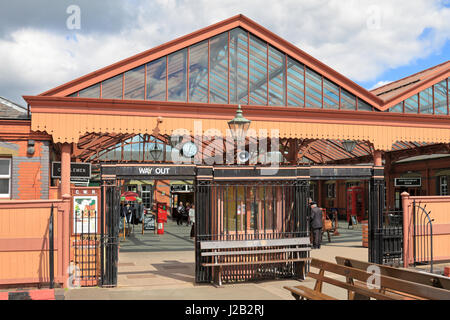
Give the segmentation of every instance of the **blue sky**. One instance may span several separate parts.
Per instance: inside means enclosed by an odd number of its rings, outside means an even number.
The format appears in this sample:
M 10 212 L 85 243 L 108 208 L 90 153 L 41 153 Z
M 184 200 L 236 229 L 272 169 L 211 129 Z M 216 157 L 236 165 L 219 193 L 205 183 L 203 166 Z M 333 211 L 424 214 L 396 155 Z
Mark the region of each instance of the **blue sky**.
M 358 84 L 367 89 L 371 89 L 378 83 L 382 81 L 395 81 L 421 71 L 432 67 L 442 63 L 450 59 L 450 41 L 447 40 L 443 47 L 433 52 L 428 56 L 426 58 L 418 59 L 407 64 L 397 67 L 398 68 L 387 69 L 379 75 L 378 75 L 376 79 L 371 81 L 356 81 Z
M 36 95 L 81 76 L 138 53 L 238 14 L 245 15 L 367 89 L 401 78 L 446 61 L 450 59 L 450 0 L 418 0 L 402 1 L 380 0 L 281 0 L 277 1 L 259 0 L 90 0 L 16 0 L 11 2 L 1 1 L 0 7 L 0 95 L 24 105 L 23 95 Z M 80 8 L 80 29 L 68 29 L 67 21 L 71 15 L 66 9 L 75 4 Z

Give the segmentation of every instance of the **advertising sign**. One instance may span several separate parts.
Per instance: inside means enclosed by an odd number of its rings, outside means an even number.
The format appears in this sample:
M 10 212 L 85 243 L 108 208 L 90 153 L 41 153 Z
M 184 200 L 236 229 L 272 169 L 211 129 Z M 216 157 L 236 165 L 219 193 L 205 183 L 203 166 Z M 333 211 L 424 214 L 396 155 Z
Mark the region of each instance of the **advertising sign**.
M 90 233 L 97 233 L 97 223 L 98 201 L 98 196 L 84 196 L 73 196 L 73 234 Z

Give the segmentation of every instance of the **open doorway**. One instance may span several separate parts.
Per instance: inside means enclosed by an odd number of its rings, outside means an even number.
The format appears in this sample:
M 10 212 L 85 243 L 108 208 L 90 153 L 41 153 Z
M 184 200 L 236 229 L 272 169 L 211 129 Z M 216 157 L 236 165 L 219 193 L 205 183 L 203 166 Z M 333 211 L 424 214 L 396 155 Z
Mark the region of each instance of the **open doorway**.
M 119 287 L 138 286 L 166 286 L 172 284 L 193 283 L 195 279 L 195 266 L 194 241 L 191 237 L 191 224 L 178 225 L 173 218 L 174 212 L 172 207 L 178 200 L 191 205 L 194 201 L 194 189 L 186 187 L 188 185 L 193 186 L 193 182 L 181 185 L 179 180 L 135 180 L 129 179 L 120 181 L 121 201 L 120 206 L 119 249 L 117 283 Z M 136 201 L 130 197 L 129 201 L 122 196 L 128 192 L 136 193 Z M 159 222 L 163 212 L 167 217 L 164 222 Z M 126 215 L 131 207 L 131 219 Z M 141 214 L 137 210 L 142 210 Z

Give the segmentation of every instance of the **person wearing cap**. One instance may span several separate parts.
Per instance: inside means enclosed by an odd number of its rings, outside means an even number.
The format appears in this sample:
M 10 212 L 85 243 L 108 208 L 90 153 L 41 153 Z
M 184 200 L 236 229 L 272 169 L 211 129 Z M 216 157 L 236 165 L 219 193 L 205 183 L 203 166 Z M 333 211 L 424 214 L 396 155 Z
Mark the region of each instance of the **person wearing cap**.
M 312 239 L 313 237 L 313 244 L 312 248 L 315 249 L 320 249 L 322 237 L 322 227 L 323 229 L 322 220 L 322 212 L 321 208 L 318 207 L 316 202 L 312 201 L 311 203 L 310 201 L 311 211 L 311 215 L 310 220 Z

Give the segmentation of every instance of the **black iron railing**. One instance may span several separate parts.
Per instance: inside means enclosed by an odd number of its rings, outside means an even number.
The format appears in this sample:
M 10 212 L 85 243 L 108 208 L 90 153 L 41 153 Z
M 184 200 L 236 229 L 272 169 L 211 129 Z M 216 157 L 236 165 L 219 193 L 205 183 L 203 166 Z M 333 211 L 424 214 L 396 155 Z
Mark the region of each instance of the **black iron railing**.
M 403 260 L 403 211 L 384 211 L 383 214 L 382 242 L 383 256 L 383 264 L 392 265 L 398 266 L 402 264 Z
M 309 191 L 307 182 L 294 180 L 290 181 L 251 182 L 213 183 L 202 181 L 196 186 L 196 282 L 210 282 L 212 275 L 211 268 L 201 266 L 202 260 L 200 253 L 200 241 L 260 240 L 279 239 L 298 237 L 309 237 L 309 230 L 307 221 L 308 211 L 307 200 Z M 295 275 L 295 267 L 293 262 L 284 264 L 252 264 L 227 267 L 223 272 L 222 282 L 232 282 L 274 278 L 291 277 Z M 290 253 L 284 252 L 275 257 L 281 260 L 288 258 Z M 265 257 L 255 255 L 252 259 L 265 259 Z M 308 252 L 302 252 L 300 257 L 307 257 Z
M 414 199 L 413 204 L 413 248 L 414 266 L 426 264 L 430 264 L 430 272 L 433 273 L 433 237 L 432 222 L 435 220 L 430 217 L 431 211 L 426 211 L 426 204 L 422 207 L 420 203 L 416 203 Z
M 54 214 L 53 216 L 54 207 L 52 203 L 51 209 L 49 223 L 49 274 L 50 288 L 53 289 L 54 287 Z

